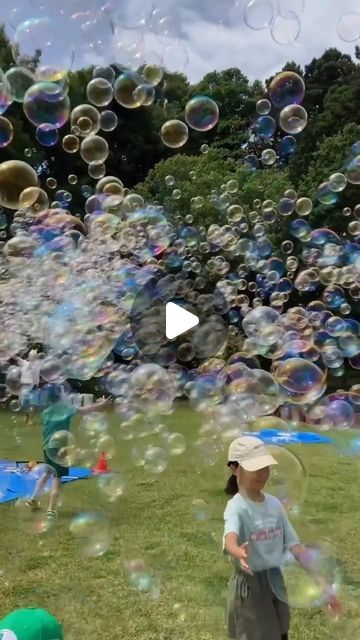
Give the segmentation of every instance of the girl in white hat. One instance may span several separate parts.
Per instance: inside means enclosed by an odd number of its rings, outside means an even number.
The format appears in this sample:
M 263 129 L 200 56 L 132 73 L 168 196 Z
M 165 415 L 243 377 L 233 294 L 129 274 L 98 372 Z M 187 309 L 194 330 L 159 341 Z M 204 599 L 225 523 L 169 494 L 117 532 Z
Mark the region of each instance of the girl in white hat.
M 270 467 L 277 464 L 260 439 L 250 436 L 246 436 L 235 439 L 229 446 L 228 465 L 233 472 L 225 491 L 233 497 L 229 501 L 225 510 L 224 549 L 235 561 L 235 574 L 229 584 L 229 595 L 227 615 L 228 637 L 235 640 L 288 640 L 290 616 L 288 605 L 276 596 L 269 582 L 269 570 L 271 569 L 272 580 L 276 579 L 280 592 L 285 593 L 285 587 L 280 569 L 285 551 L 290 550 L 294 556 L 308 571 L 313 573 L 307 549 L 300 542 L 279 500 L 263 491 L 270 475 Z M 340 610 L 340 605 L 334 594 L 329 590 L 328 606 L 336 616 Z M 318 580 L 324 582 L 322 576 L 317 576 Z

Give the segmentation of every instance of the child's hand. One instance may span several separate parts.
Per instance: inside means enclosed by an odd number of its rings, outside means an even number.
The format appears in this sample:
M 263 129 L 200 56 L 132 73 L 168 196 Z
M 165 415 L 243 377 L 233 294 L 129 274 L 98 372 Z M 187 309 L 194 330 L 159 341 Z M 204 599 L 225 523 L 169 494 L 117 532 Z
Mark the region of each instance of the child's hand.
M 238 557 L 240 564 L 241 568 L 247 573 L 252 574 L 250 567 L 248 563 L 248 542 L 245 543 L 238 547 Z

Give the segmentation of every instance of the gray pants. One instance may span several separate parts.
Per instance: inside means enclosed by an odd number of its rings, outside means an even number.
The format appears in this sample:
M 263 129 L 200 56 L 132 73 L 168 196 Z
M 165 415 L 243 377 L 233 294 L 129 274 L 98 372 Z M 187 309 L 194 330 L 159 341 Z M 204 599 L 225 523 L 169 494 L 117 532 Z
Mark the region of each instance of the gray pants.
M 237 569 L 235 574 L 229 581 L 227 616 L 228 637 L 232 640 L 279 640 L 287 634 L 289 628 L 290 614 L 288 605 L 277 598 L 274 594 L 269 583 L 267 571 L 255 573 L 254 575 L 248 575 Z M 279 570 L 279 580 L 283 579 Z

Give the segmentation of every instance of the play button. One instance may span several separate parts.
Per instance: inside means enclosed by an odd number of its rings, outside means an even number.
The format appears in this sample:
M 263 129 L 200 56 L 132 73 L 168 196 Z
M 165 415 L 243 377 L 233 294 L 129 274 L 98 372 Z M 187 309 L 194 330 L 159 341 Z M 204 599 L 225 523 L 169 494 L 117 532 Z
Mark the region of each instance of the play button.
M 140 288 L 132 304 L 130 315 L 131 338 L 140 358 L 167 367 L 177 364 L 191 368 L 219 353 L 227 342 L 228 332 L 227 315 L 229 311 L 229 304 L 219 288 L 215 284 L 206 290 L 202 287 L 200 291 L 196 291 L 193 282 L 182 274 L 155 274 L 148 278 Z
M 199 317 L 178 305 L 172 302 L 166 303 L 166 337 L 170 340 L 174 339 L 190 330 L 199 324 Z

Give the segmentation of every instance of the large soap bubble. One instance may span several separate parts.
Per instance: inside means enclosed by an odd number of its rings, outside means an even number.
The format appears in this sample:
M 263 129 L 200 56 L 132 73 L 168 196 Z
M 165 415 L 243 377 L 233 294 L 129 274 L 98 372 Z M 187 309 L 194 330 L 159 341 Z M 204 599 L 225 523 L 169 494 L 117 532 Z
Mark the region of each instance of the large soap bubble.
M 13 160 L 0 163 L 0 203 L 1 205 L 11 209 L 18 209 L 20 205 L 20 197 L 22 193 L 26 188 L 38 185 L 38 178 L 34 169 L 25 162 L 17 160 Z

